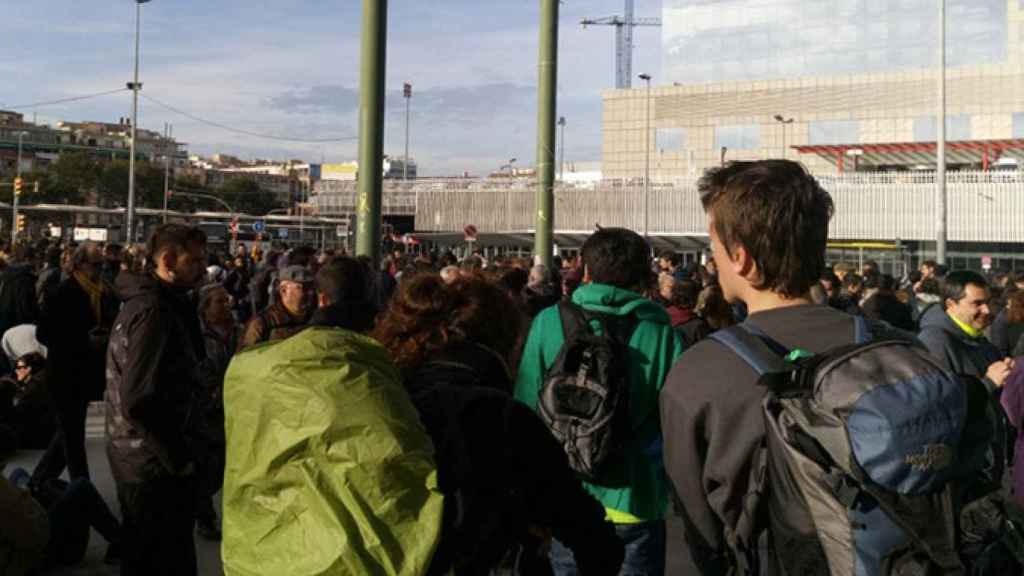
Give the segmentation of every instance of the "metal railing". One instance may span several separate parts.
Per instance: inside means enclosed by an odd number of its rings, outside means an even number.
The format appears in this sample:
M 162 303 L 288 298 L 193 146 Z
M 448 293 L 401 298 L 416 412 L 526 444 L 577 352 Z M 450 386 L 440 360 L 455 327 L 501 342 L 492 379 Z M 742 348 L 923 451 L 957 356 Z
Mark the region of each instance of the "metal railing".
M 901 173 L 865 173 L 818 176 L 822 186 L 832 194 L 836 212 L 830 226 L 830 239 L 852 239 L 933 240 L 934 172 L 905 172 Z M 459 231 L 471 223 L 481 232 L 525 232 L 533 229 L 534 186 L 530 181 L 489 185 L 485 182 L 461 182 L 418 184 L 408 187 L 415 192 L 416 230 L 444 232 Z M 1024 172 L 951 172 L 947 179 L 950 241 L 971 242 L 1024 242 Z M 559 231 L 590 231 L 596 226 L 623 226 L 638 230 L 643 226 L 643 184 L 635 180 L 624 182 L 604 182 L 589 188 L 555 187 L 555 229 Z M 693 179 L 651 183 L 649 221 L 651 234 L 706 234 L 705 217 Z

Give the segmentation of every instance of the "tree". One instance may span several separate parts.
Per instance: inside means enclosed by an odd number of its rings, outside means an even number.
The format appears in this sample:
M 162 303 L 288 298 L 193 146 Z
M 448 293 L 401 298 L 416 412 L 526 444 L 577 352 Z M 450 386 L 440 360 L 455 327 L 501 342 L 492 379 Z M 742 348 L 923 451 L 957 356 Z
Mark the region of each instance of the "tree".
M 33 180 L 38 179 L 40 183 L 40 195 L 32 197 L 31 203 L 50 203 L 83 204 L 87 196 L 96 189 L 98 181 L 102 168 L 91 156 L 83 152 L 64 152 L 48 168 L 44 175 L 34 173 Z
M 102 207 L 122 207 L 127 206 L 129 182 L 130 165 L 128 160 L 114 160 L 104 166 L 98 180 L 98 205 Z M 147 161 L 137 161 L 135 168 L 135 207 L 163 208 L 164 171 L 162 164 L 153 164 Z
M 262 189 L 258 182 L 250 178 L 238 178 L 227 181 L 222 188 L 215 193 L 238 212 L 256 215 L 265 214 L 273 209 L 283 207 L 277 199 L 274 193 Z

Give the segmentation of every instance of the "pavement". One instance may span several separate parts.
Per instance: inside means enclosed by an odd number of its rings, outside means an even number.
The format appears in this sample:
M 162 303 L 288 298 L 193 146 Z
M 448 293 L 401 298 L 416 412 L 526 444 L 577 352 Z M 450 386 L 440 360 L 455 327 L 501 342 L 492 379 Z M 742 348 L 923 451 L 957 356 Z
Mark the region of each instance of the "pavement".
M 102 404 L 94 404 L 90 409 L 86 427 L 86 446 L 92 480 L 114 515 L 120 519 L 121 515 L 116 495 L 116 490 L 105 451 L 105 434 Z M 81 565 L 71 568 L 47 572 L 48 575 L 73 576 L 114 576 L 119 574 L 118 566 L 108 566 L 102 561 L 107 547 L 106 541 L 93 530 L 86 556 Z M 206 541 L 196 536 L 196 543 L 199 572 L 200 576 L 219 576 L 223 574 L 219 543 Z M 22 451 L 6 462 L 3 473 L 8 474 L 16 467 L 22 467 L 31 471 L 42 455 L 42 451 Z M 215 497 L 215 504 L 220 515 L 220 494 Z
M 90 407 L 86 428 L 86 447 L 93 482 L 111 510 L 120 519 L 121 515 L 116 495 L 116 490 L 105 451 L 105 434 L 102 404 L 97 403 Z M 681 575 L 698 574 L 689 560 L 683 536 L 682 520 L 670 517 L 667 522 L 666 546 L 667 550 L 666 575 Z M 106 565 L 103 560 L 107 545 L 105 540 L 93 530 L 86 557 L 80 565 L 73 568 L 54 571 L 47 573 L 64 576 L 114 576 L 119 574 L 118 567 Z M 223 574 L 219 543 L 207 541 L 196 536 L 196 541 L 199 575 L 204 576 L 219 576 Z M 41 456 L 43 451 L 22 451 L 6 462 L 5 474 L 19 466 L 31 471 Z M 215 505 L 220 516 L 221 505 L 219 493 L 215 498 Z

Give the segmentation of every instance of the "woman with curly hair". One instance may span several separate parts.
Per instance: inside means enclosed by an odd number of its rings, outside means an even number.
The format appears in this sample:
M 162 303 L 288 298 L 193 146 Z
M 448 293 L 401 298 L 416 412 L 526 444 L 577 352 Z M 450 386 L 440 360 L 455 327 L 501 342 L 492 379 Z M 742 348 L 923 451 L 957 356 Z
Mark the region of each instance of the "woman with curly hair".
M 618 574 L 624 551 L 600 504 L 587 493 L 568 466 L 565 454 L 537 415 L 511 397 L 513 379 L 510 373 L 526 324 L 506 291 L 471 272 L 446 285 L 437 274 L 419 274 L 403 282 L 372 335 L 391 351 L 422 420 L 435 445 L 439 484 L 447 499 L 442 539 L 431 568 L 432 574 L 485 574 L 517 551 L 520 574 L 551 573 L 543 542 L 553 536 L 572 550 L 582 574 Z

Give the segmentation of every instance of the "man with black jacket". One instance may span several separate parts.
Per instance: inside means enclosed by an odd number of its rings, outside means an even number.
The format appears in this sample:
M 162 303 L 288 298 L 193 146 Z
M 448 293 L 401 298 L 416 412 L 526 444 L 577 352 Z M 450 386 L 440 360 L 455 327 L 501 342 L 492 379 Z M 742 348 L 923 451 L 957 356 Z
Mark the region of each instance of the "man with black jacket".
M 123 273 L 118 279 L 118 293 L 124 302 L 113 329 L 107 359 L 107 415 L 109 434 L 107 450 L 121 505 L 125 533 L 122 575 L 195 575 L 197 571 L 193 533 L 195 466 L 188 439 L 194 436 L 198 423 L 189 417 L 193 412 L 193 392 L 200 387 L 198 368 L 206 356 L 196 307 L 187 293 L 203 279 L 206 265 L 206 236 L 201 230 L 179 224 L 166 224 L 158 227 L 148 241 L 149 268 L 141 274 Z
M 30 245 L 21 244 L 16 247 L 14 253 L 14 260 L 0 275 L 0 335 L 10 328 L 24 324 L 34 324 L 38 321 L 39 313 L 35 289 L 36 279 L 33 269 L 33 250 Z
M 855 342 L 854 318 L 832 308 L 813 304 L 807 295 L 823 274 L 828 225 L 834 206 L 828 193 L 797 163 L 781 160 L 754 162 L 735 162 L 709 171 L 698 185 L 708 220 L 710 240 L 724 297 L 731 303 L 744 302 L 749 310 L 747 322 L 787 347 L 817 353 Z M 735 567 L 727 535 L 734 533 L 747 495 L 752 458 L 766 437 L 761 406 L 766 389 L 757 384 L 758 374 L 724 345 L 705 338 L 683 355 L 669 373 L 659 399 L 664 443 L 665 470 L 682 505 L 686 537 L 694 563 L 704 575 L 728 574 Z
M 71 275 L 61 283 L 46 308 L 36 333 L 38 340 L 48 348 L 47 372 L 50 396 L 56 409 L 58 429 L 49 447 L 33 472 L 32 483 L 36 485 L 59 477 L 66 464 L 70 480 L 90 477 L 85 445 L 85 423 L 89 401 L 102 399 L 105 386 L 104 364 L 110 327 L 117 313 L 118 303 L 100 276 L 104 258 L 96 244 L 87 243 L 78 247 L 73 255 Z

